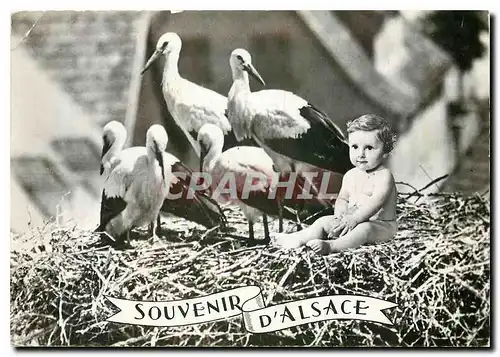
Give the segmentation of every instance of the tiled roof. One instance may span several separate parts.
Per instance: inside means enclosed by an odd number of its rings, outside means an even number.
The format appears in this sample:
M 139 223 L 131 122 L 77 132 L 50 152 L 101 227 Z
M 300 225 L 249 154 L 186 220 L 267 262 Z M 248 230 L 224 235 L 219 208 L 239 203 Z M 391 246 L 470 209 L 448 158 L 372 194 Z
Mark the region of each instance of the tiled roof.
M 23 36 L 37 22 L 21 45 L 26 47 L 39 64 L 87 111 L 93 116 L 100 125 L 111 120 L 124 121 L 126 111 L 131 70 L 136 44 L 137 26 L 140 12 L 92 11 L 48 11 L 46 12 L 20 12 L 12 15 L 12 30 L 15 35 Z

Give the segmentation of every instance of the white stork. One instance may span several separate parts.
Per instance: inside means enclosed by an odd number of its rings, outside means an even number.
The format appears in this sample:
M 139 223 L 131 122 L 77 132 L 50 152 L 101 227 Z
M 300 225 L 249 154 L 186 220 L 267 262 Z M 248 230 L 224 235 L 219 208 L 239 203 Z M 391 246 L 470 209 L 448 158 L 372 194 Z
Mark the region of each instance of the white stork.
M 206 124 L 199 130 L 197 140 L 201 149 L 201 156 L 200 161 L 201 171 L 211 173 L 212 198 L 221 203 L 230 203 L 239 205 L 249 223 L 249 238 L 254 240 L 254 232 L 253 225 L 261 215 L 263 216 L 264 234 L 264 243 L 270 240 L 267 215 L 278 215 L 278 202 L 269 198 L 269 193 L 274 173 L 272 160 L 261 148 L 250 146 L 239 146 L 231 148 L 223 152 L 224 136 L 220 128 L 212 124 Z M 233 176 L 236 190 L 233 194 L 219 194 L 223 187 L 219 187 L 221 181 L 225 183 L 229 175 Z M 285 210 L 286 217 L 293 220 L 296 216 Z
M 126 141 L 127 133 L 125 126 L 121 123 L 117 121 L 112 121 L 104 126 L 103 131 L 102 137 L 103 141 L 103 146 L 101 158 L 100 176 L 106 179 L 109 173 L 111 167 L 116 157 L 122 150 Z
M 100 226 L 95 230 L 99 232 L 106 231 L 107 223 L 128 207 L 129 211 L 134 209 L 134 205 L 128 205 L 125 197 L 132 199 L 134 204 L 141 204 L 142 200 L 148 200 L 147 196 L 151 193 L 146 186 L 153 178 L 147 175 L 145 168 L 147 154 L 151 155 L 151 151 L 143 147 L 135 147 L 120 151 L 127 135 L 125 127 L 119 122 L 106 124 L 103 133 L 104 142 L 103 149 L 103 158 L 101 162 L 101 170 L 105 182 L 102 197 Z M 155 158 L 164 176 L 164 190 L 152 196 L 156 206 L 158 200 L 168 192 L 181 196 L 177 199 L 172 199 L 167 195 L 161 205 L 160 212 L 172 214 L 195 222 L 210 228 L 217 226 L 225 226 L 227 220 L 218 204 L 205 192 L 200 191 L 190 192 L 193 198 L 189 198 L 188 192 L 192 190 L 190 186 L 193 173 L 174 156 L 162 150 L 161 155 L 155 152 Z M 159 125 L 153 125 L 148 131 L 148 138 L 156 132 L 158 133 L 155 137 L 159 136 L 164 138 L 166 144 L 168 137 L 163 127 Z M 160 218 L 158 214 L 156 222 L 151 222 L 150 233 L 156 237 L 160 223 Z M 129 239 L 129 228 L 126 233 L 118 237 L 116 246 L 124 246 L 123 242 L 125 238 Z M 139 226 L 128 219 L 128 224 L 123 223 L 123 226 Z M 113 243 L 103 234 L 104 242 Z M 179 177 L 172 175 L 175 173 L 182 173 Z M 143 186 L 139 183 L 144 179 Z M 133 196 L 134 191 L 138 197 Z
M 145 147 L 133 147 L 123 150 L 114 157 L 108 176 L 104 183 L 101 205 L 100 225 L 95 231 L 106 232 L 116 240 L 112 244 L 120 248 L 126 246 L 125 237 L 129 245 L 130 237 L 130 230 L 135 227 L 142 226 L 146 224 L 153 225 L 153 234 L 156 234 L 159 220 L 159 212 L 167 193 L 167 185 L 166 178 L 172 177 L 164 165 L 163 154 L 166 148 L 168 139 L 165 129 L 160 125 L 153 125 L 147 131 Z
M 300 97 L 290 92 L 281 90 L 263 90 L 251 93 L 249 83 L 248 73 L 264 85 L 262 78 L 253 65 L 250 54 L 245 49 L 236 49 L 231 54 L 229 63 L 232 71 L 233 83 L 228 96 L 228 117 L 237 140 L 252 138 L 261 146 L 272 159 L 276 170 L 284 175 L 294 172 L 298 174 L 306 172 L 317 172 L 321 174 L 327 171 L 331 172 L 330 181 L 338 181 L 334 186 L 340 187 L 343 174 L 353 167 L 349 159 L 349 149 L 344 136 L 341 131 L 327 115 Z M 311 183 L 313 191 L 317 186 Z
M 218 126 L 223 132 L 226 137 L 225 140 L 226 147 L 236 146 L 237 142 L 231 129 L 231 126 L 225 113 L 227 108 L 227 98 L 224 96 L 212 90 L 203 87 L 181 77 L 178 70 L 178 63 L 182 46 L 181 38 L 175 32 L 169 32 L 162 35 L 157 42 L 156 49 L 147 62 L 141 72 L 142 74 L 158 59 L 163 55 L 165 57 L 165 61 L 162 78 L 162 89 L 165 101 L 169 111 L 177 124 L 196 140 L 197 134 L 202 126 L 206 123 L 211 123 Z

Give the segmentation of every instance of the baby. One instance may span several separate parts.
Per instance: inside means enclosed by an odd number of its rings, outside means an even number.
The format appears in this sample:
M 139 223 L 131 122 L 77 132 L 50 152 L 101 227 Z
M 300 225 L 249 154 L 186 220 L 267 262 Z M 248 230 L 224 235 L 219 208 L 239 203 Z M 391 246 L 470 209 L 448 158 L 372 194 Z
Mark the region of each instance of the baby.
M 325 216 L 318 219 L 310 226 L 302 230 L 289 234 L 277 234 L 275 237 L 278 244 L 287 248 L 296 248 L 306 244 L 315 252 L 324 255 L 363 245 L 363 244 L 385 242 L 393 238 L 397 232 L 396 213 L 396 199 L 397 193 L 393 176 L 384 163 L 394 146 L 395 136 L 387 122 L 381 116 L 370 114 L 362 116 L 347 123 L 348 140 L 350 152 L 350 160 L 355 167 L 347 172 L 343 177 L 342 186 L 335 204 L 335 216 Z

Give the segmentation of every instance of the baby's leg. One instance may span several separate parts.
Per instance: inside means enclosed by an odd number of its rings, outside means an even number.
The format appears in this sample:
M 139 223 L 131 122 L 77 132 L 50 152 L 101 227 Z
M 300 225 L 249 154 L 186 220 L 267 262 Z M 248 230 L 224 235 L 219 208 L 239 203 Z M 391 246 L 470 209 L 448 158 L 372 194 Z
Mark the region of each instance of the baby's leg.
M 285 233 L 278 233 L 274 235 L 275 238 L 278 245 L 287 248 L 297 248 L 301 246 L 306 244 L 309 240 L 320 239 L 327 235 L 332 224 L 334 218 L 333 214 L 329 216 L 325 216 L 318 219 L 310 226 L 302 230 L 292 233 L 287 234 Z
M 351 248 L 355 248 L 368 243 L 378 243 L 385 242 L 393 238 L 396 232 L 397 227 L 395 222 L 381 221 L 367 221 L 359 224 L 352 230 L 344 235 L 334 240 L 329 241 L 313 240 L 306 244 L 316 252 L 325 255 L 335 252 L 339 252 Z

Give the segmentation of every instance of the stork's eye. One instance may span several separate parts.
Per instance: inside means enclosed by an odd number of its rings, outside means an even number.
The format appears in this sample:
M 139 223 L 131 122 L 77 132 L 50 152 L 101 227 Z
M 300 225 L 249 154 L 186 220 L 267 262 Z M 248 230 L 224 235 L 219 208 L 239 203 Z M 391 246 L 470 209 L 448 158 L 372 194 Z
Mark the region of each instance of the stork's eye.
M 164 42 L 161 47 L 162 51 L 163 50 L 167 47 L 168 43 L 168 41 L 166 42 Z
M 243 59 L 241 55 L 237 55 L 236 58 L 241 62 L 243 62 Z

